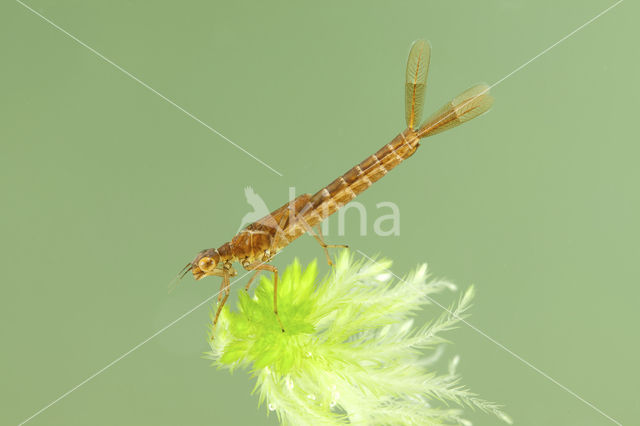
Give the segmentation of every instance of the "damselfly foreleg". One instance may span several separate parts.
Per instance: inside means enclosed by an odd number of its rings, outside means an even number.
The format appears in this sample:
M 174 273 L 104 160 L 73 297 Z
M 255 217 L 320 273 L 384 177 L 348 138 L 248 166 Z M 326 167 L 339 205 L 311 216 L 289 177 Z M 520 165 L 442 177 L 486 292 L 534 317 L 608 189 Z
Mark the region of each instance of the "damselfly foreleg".
M 214 270 L 205 274 L 208 276 L 221 276 L 223 279 L 220 292 L 218 296 L 219 301 L 218 306 L 213 322 L 211 338 L 213 341 L 216 326 L 220 313 L 228 298 L 230 293 L 230 271 L 226 269 L 221 270 Z M 224 290 L 224 296 L 220 303 L 220 297 Z
M 218 293 L 218 305 L 221 302 L 225 288 L 224 283 L 224 279 L 221 283 L 220 289 Z
M 260 272 L 266 270 L 274 273 L 274 313 L 283 331 L 277 308 L 277 283 L 278 269 L 266 264 L 278 252 L 305 233 L 310 233 L 323 248 L 329 265 L 333 265 L 328 248 L 333 247 L 348 247 L 340 244 L 326 244 L 320 229 L 316 232 L 314 228 L 400 164 L 414 154 L 420 145 L 420 140 L 458 126 L 486 112 L 494 100 L 488 93 L 490 87 L 486 85 L 476 85 L 458 95 L 420 124 L 427 85 L 427 77 L 430 58 L 430 47 L 427 41 L 418 41 L 412 45 L 406 70 L 405 99 L 405 116 L 407 128 L 373 154 L 354 166 L 315 194 L 302 194 L 247 227 L 222 246 L 201 251 L 185 268 L 183 272 L 191 271 L 196 280 L 209 276 L 219 276 L 223 278 L 222 289 L 226 294 L 219 299 L 219 305 L 214 320 L 214 327 L 229 295 L 229 278 L 237 274 L 231 266 L 233 262 L 240 262 L 245 269 L 255 272 L 245 287 L 247 291 Z

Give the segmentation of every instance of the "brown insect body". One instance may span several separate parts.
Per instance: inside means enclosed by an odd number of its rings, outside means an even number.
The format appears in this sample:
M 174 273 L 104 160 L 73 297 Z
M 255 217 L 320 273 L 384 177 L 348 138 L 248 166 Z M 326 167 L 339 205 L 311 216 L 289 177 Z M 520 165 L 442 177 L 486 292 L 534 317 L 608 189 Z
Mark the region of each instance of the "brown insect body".
M 215 249 L 203 250 L 190 265 L 196 280 L 206 276 L 205 271 L 199 267 L 200 260 L 205 259 L 203 266 L 210 268 L 209 258 L 216 264 L 228 265 L 238 261 L 244 266 L 256 261 L 267 262 L 280 250 L 308 231 L 310 227 L 317 225 L 344 205 L 348 203 L 416 151 L 419 145 L 417 133 L 408 128 L 390 142 L 313 195 L 303 194 L 240 231 L 232 240 Z
M 260 271 L 266 270 L 274 273 L 274 311 L 283 331 L 283 327 L 277 312 L 277 268 L 267 264 L 277 252 L 305 233 L 310 233 L 323 247 L 327 260 L 332 264 L 326 247 L 337 247 L 325 244 L 320 232 L 314 232 L 313 228 L 384 176 L 403 161 L 415 153 L 422 139 L 459 125 L 487 111 L 493 102 L 488 92 L 489 87 L 482 85 L 475 86 L 456 97 L 431 116 L 419 127 L 415 125 L 422 112 L 430 54 L 429 43 L 417 40 L 412 46 L 407 66 L 405 91 L 406 95 L 405 113 L 408 127 L 390 142 L 313 195 L 303 194 L 243 229 L 230 241 L 217 248 L 202 251 L 186 268 L 198 280 L 207 276 L 219 276 L 223 278 L 219 299 L 220 303 L 214 319 L 214 328 L 221 310 L 229 295 L 229 277 L 238 275 L 231 264 L 238 262 L 247 270 L 256 271 L 244 289 L 247 289 Z

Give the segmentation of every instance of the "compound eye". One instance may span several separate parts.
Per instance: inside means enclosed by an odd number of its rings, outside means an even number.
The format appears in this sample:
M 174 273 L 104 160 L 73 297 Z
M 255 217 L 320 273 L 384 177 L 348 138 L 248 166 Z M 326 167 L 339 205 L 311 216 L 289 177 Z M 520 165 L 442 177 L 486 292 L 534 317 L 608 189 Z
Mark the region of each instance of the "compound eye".
M 209 271 L 213 270 L 216 266 L 217 262 L 215 260 L 210 257 L 204 257 L 199 261 L 198 266 L 199 268 L 204 271 Z

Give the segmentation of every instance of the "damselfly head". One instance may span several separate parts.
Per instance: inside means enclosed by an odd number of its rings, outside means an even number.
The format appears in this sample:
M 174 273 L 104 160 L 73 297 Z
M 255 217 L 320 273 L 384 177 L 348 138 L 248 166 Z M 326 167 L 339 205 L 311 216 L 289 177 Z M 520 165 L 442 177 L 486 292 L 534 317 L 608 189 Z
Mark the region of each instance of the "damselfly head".
M 198 280 L 204 277 L 207 272 L 211 272 L 215 269 L 218 264 L 220 257 L 216 249 L 209 249 L 203 251 L 199 253 L 191 264 L 191 270 L 195 279 Z

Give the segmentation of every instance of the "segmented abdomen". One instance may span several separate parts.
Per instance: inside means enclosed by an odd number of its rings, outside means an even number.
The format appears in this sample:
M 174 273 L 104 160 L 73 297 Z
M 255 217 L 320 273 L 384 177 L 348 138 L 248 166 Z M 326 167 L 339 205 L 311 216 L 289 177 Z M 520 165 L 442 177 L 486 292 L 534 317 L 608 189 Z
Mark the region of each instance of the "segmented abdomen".
M 419 139 L 414 131 L 406 129 L 389 143 L 341 176 L 336 179 L 326 187 L 312 195 L 302 212 L 302 216 L 309 226 L 315 225 L 355 198 L 359 194 L 368 188 L 416 151 L 419 145 Z
M 217 250 L 230 251 L 236 259 L 248 258 L 255 259 L 261 256 L 265 250 L 270 250 L 273 254 L 309 230 L 309 228 L 317 224 L 346 204 L 414 153 L 419 145 L 419 139 L 414 131 L 407 129 L 397 136 L 389 143 L 325 187 L 314 195 L 303 194 L 244 229 L 229 243 Z

